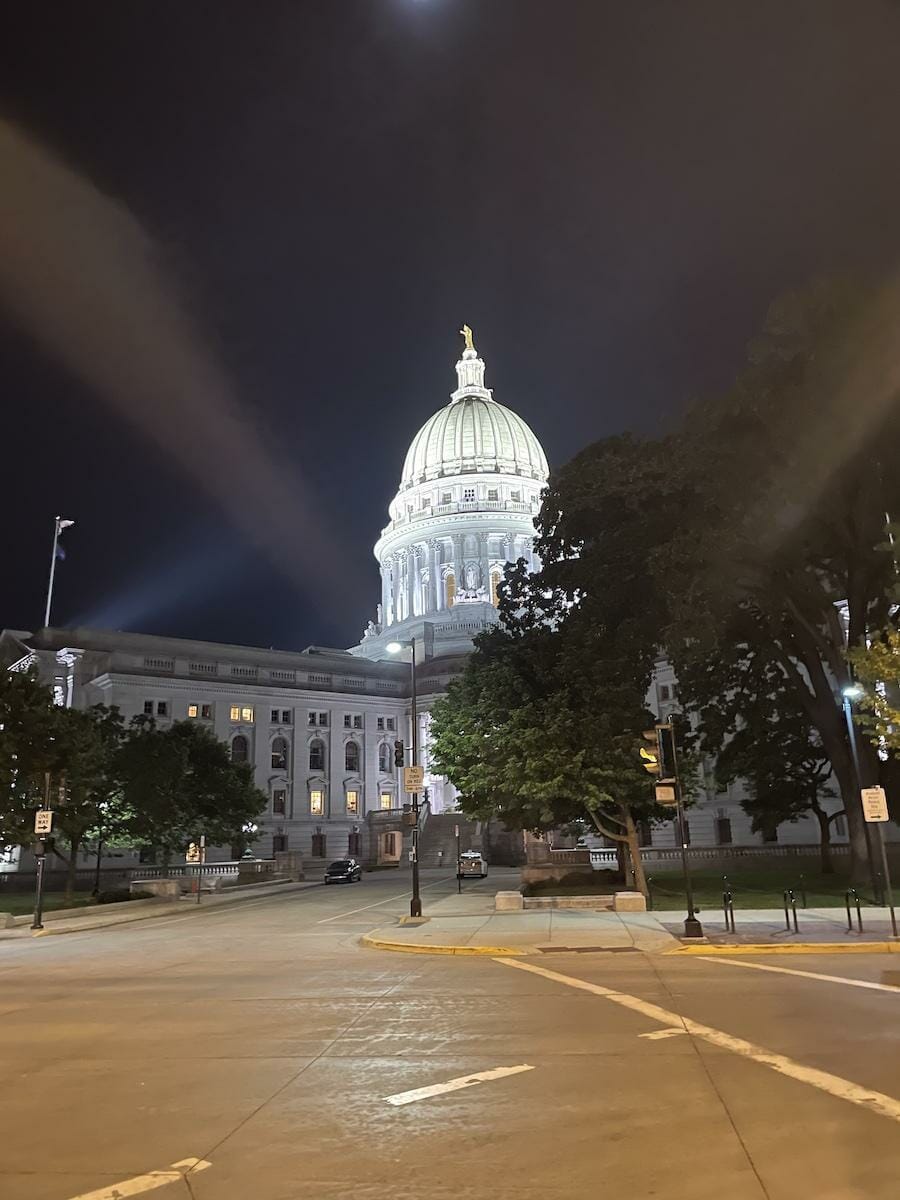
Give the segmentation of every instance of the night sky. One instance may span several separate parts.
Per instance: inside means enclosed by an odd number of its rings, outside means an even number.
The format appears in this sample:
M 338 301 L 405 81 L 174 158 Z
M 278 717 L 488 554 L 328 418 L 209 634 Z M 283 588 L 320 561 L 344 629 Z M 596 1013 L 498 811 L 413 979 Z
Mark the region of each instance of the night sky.
M 471 324 L 496 397 L 527 419 L 557 466 L 594 439 L 630 428 L 646 434 L 670 426 L 693 396 L 728 385 L 772 297 L 818 273 L 892 269 L 900 257 L 900 7 L 889 0 L 661 0 L 214 0 L 81 0 L 6 6 L 0 58 L 0 116 L 131 212 L 158 245 L 205 345 L 231 381 L 247 428 L 272 455 L 272 480 L 287 468 L 306 498 L 302 516 L 295 496 L 265 511 L 266 539 L 256 539 L 234 512 L 255 512 L 254 488 L 236 476 L 230 506 L 208 480 L 231 476 L 202 427 L 148 437 L 145 420 L 172 424 L 172 407 L 124 386 L 116 408 L 11 314 L 0 312 L 0 386 L 3 398 L 1 626 L 32 629 L 41 623 L 54 513 L 76 519 L 57 578 L 53 621 L 290 648 L 355 643 L 380 596 L 373 553 L 409 440 L 454 387 L 462 321 Z M 172 437 L 187 439 L 194 468 L 165 450 Z M 144 431 L 121 415 L 131 405 L 143 405 Z M 325 565 L 317 539 L 333 548 Z

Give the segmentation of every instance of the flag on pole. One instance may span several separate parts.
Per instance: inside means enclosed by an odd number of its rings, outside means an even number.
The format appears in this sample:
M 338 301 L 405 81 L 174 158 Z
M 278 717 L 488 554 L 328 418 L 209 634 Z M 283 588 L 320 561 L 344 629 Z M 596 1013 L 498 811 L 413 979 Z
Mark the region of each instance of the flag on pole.
M 57 523 L 58 525 L 58 532 L 61 532 L 66 529 L 74 525 L 76 521 L 69 519 L 63 519 L 59 518 Z

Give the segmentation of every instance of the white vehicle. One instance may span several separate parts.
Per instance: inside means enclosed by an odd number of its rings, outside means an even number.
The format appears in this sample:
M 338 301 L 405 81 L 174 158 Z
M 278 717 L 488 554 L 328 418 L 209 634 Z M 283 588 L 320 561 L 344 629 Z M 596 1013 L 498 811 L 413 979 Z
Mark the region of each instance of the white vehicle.
M 488 866 L 481 853 L 474 851 L 466 851 L 460 855 L 458 865 L 458 877 L 486 878 L 488 874 Z

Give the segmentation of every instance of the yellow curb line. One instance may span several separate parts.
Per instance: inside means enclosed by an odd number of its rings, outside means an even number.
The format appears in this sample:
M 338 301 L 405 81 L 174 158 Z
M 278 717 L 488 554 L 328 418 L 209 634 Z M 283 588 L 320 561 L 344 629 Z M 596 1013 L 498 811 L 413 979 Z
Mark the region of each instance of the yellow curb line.
M 378 939 L 365 935 L 360 940 L 361 944 L 371 948 L 402 953 L 465 956 L 487 956 L 502 957 L 525 956 L 538 953 L 537 947 L 531 945 L 521 946 L 516 948 L 492 946 L 445 945 L 398 942 Z
M 809 954 L 900 953 L 900 942 L 882 941 L 865 943 L 798 943 L 790 945 L 782 944 L 736 944 L 732 945 L 718 944 L 708 944 L 684 946 L 668 951 L 667 954 L 686 955 L 748 955 L 761 954 L 774 955 Z

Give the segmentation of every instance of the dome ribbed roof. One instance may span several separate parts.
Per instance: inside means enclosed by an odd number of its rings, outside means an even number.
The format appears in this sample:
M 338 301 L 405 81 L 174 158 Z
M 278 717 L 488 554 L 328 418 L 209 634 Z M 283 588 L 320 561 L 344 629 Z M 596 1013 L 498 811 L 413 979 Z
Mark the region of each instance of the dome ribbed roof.
M 401 491 L 426 480 L 476 472 L 512 474 L 546 482 L 549 470 L 544 451 L 533 432 L 522 418 L 492 399 L 476 395 L 465 395 L 434 414 L 422 427 L 413 439 L 405 459 L 400 486 Z

